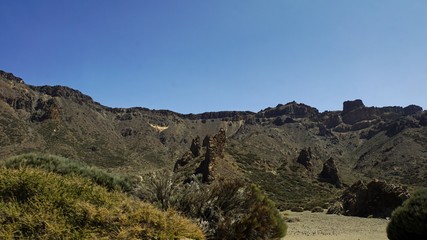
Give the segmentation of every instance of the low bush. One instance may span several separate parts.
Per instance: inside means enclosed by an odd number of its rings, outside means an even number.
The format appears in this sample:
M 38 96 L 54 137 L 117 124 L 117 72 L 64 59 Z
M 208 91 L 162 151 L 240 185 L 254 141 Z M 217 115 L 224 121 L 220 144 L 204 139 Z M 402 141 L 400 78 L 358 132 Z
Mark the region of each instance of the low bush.
M 183 239 L 187 238 L 194 239 L 204 239 L 203 233 L 198 226 L 173 211 L 161 212 L 151 205 L 129 197 L 123 193 L 116 191 L 109 192 L 106 188 L 94 184 L 88 180 L 78 176 L 63 176 L 53 173 L 31 168 L 13 169 L 0 168 L 0 239 Z
M 179 187 L 180 181 L 172 172 L 167 171 L 157 172 L 151 172 L 147 173 L 142 176 L 141 183 L 134 192 L 140 198 L 150 202 L 154 204 L 158 207 L 164 210 L 169 209 L 171 202 L 176 195 Z
M 177 184 L 173 175 L 165 174 L 161 175 L 157 174 L 153 174 L 149 179 L 147 186 L 153 188 L 151 191 L 144 190 L 146 197 L 148 191 L 148 199 L 151 199 L 160 206 L 165 206 L 164 202 L 168 202 L 170 207 L 197 221 L 210 239 L 273 239 L 285 236 L 287 227 L 282 217 L 275 206 L 256 186 L 248 184 L 239 180 L 216 180 L 210 185 L 202 184 L 196 176 L 191 183 L 183 184 Z M 170 179 L 156 180 L 151 179 L 155 176 L 159 178 L 165 177 Z M 149 197 L 155 194 L 157 197 Z M 160 191 L 161 185 L 164 189 Z
M 305 210 L 301 207 L 292 207 L 290 210 L 290 211 L 295 212 L 302 212 Z
M 392 214 L 391 220 L 387 227 L 387 235 L 390 240 L 411 240 L 426 239 L 427 233 L 427 188 L 414 194 L 414 196 L 405 201 L 402 206 L 397 208 Z
M 325 211 L 324 210 L 322 207 L 316 206 L 318 207 L 315 207 L 312 209 L 311 210 L 312 213 L 321 212 Z
M 214 183 L 210 186 L 193 186 L 194 192 L 189 194 L 187 192 L 185 197 L 179 198 L 174 207 L 188 216 L 197 219 L 208 228 L 206 232 L 214 239 L 267 239 L 280 238 L 285 236 L 287 227 L 274 204 L 254 185 L 250 185 L 238 180 L 227 180 Z
M 21 169 L 22 168 L 36 168 L 45 170 L 63 175 L 78 175 L 87 178 L 100 185 L 105 187 L 110 190 L 119 190 L 127 192 L 132 190 L 132 181 L 127 177 L 116 174 L 110 173 L 102 169 L 85 164 L 81 162 L 74 161 L 66 158 L 53 155 L 29 154 L 24 154 L 6 160 L 1 164 L 7 168 Z

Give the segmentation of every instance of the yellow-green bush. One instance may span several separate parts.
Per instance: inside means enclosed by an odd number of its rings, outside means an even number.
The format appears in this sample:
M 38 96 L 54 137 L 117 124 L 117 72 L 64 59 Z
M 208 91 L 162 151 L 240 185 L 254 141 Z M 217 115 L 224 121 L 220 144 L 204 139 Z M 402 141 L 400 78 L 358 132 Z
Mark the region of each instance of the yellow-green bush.
M 18 238 L 35 239 L 178 239 L 182 238 L 205 239 L 202 231 L 193 223 L 173 211 L 161 212 L 151 205 L 129 197 L 120 192 L 110 192 L 105 188 L 94 184 L 88 180 L 77 176 L 61 176 L 57 174 L 29 168 L 19 169 L 10 169 L 0 168 L 0 239 L 14 239 Z
M 71 160 L 63 157 L 52 155 L 30 153 L 28 154 L 24 154 L 7 159 L 1 163 L 4 167 L 17 169 L 24 168 L 36 168 L 45 170 L 51 172 L 57 173 L 61 175 L 78 175 L 88 179 L 100 185 L 105 187 L 109 190 L 121 190 L 125 192 L 128 192 L 132 190 L 132 184 L 129 177 L 111 173 L 94 166 L 89 166 L 84 163 Z

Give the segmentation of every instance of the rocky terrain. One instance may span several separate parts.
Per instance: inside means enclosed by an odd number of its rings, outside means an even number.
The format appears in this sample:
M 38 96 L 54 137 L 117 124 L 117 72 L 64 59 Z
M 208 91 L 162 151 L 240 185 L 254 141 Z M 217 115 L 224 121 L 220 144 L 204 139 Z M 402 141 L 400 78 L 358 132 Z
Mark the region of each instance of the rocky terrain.
M 300 103 L 292 102 L 264 109 L 256 113 L 239 111 L 213 112 L 194 114 L 181 114 L 166 110 L 152 110 L 145 108 L 111 108 L 104 106 L 78 91 L 64 86 L 29 86 L 22 79 L 4 71 L 0 71 L 0 157 L 5 158 L 22 153 L 35 152 L 56 154 L 119 172 L 138 174 L 156 169 L 184 170 L 189 173 L 202 173 L 204 181 L 209 182 L 216 178 L 241 177 L 257 184 L 283 208 L 295 206 L 324 206 L 334 201 L 344 189 L 359 180 L 371 180 L 375 178 L 406 185 L 411 189 L 427 186 L 427 112 L 417 105 L 402 107 L 368 107 L 360 100 L 344 101 L 342 111 L 319 112 L 316 108 Z

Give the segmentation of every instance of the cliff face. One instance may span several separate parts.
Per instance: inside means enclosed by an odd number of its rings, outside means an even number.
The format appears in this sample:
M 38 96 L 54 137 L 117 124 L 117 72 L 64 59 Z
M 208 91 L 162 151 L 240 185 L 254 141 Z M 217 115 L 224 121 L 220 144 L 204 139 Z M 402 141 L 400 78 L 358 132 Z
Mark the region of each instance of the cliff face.
M 225 172 L 229 175 L 242 175 L 262 186 L 276 200 L 287 194 L 283 189 L 294 188 L 291 182 L 297 179 L 300 184 L 315 187 L 312 182 L 317 180 L 327 159 L 333 158 L 335 167 L 339 170 L 341 183 L 349 185 L 356 180 L 356 174 L 368 179 L 377 178 L 414 185 L 427 185 L 427 114 L 421 107 L 414 105 L 403 107 L 366 107 L 361 100 L 348 101 L 344 102 L 342 111 L 320 113 L 316 108 L 294 102 L 265 109 L 257 113 L 237 111 L 215 112 L 196 114 L 181 114 L 166 110 L 150 110 L 146 108 L 111 108 L 103 106 L 77 90 L 61 86 L 27 86 L 21 78 L 0 70 L 0 154 L 2 158 L 25 152 L 43 152 L 61 155 L 116 170 L 136 173 L 161 168 L 173 168 L 176 162 L 191 147 L 190 155 L 204 159 L 200 139 L 192 141 L 197 136 L 215 136 L 221 128 L 225 131 L 220 135 L 227 139 L 227 145 L 222 146 L 221 166 L 216 171 Z M 302 152 L 310 150 L 309 159 L 303 156 L 298 160 Z

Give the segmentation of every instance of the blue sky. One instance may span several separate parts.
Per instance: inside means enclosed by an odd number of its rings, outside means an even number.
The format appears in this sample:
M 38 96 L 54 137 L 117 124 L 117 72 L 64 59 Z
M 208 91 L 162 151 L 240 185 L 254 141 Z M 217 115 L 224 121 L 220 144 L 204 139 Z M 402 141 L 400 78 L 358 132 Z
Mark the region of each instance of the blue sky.
M 44 0 L 32 1 L 0 0 L 1 11 L 0 18 L 0 48 L 1 52 L 0 69 L 13 73 L 33 85 L 65 85 L 80 90 L 106 106 L 117 107 L 143 106 L 153 109 L 168 109 L 183 113 L 226 110 L 243 110 L 258 111 L 264 108 L 292 101 L 302 102 L 322 110 L 340 110 L 343 101 L 360 98 L 369 106 L 405 106 L 413 103 L 427 109 L 427 0 L 357 0 L 282 0 L 278 1 L 230 0 L 205 1 L 201 0 L 158 0 L 154 1 L 132 0 L 121 1 L 93 0 Z

